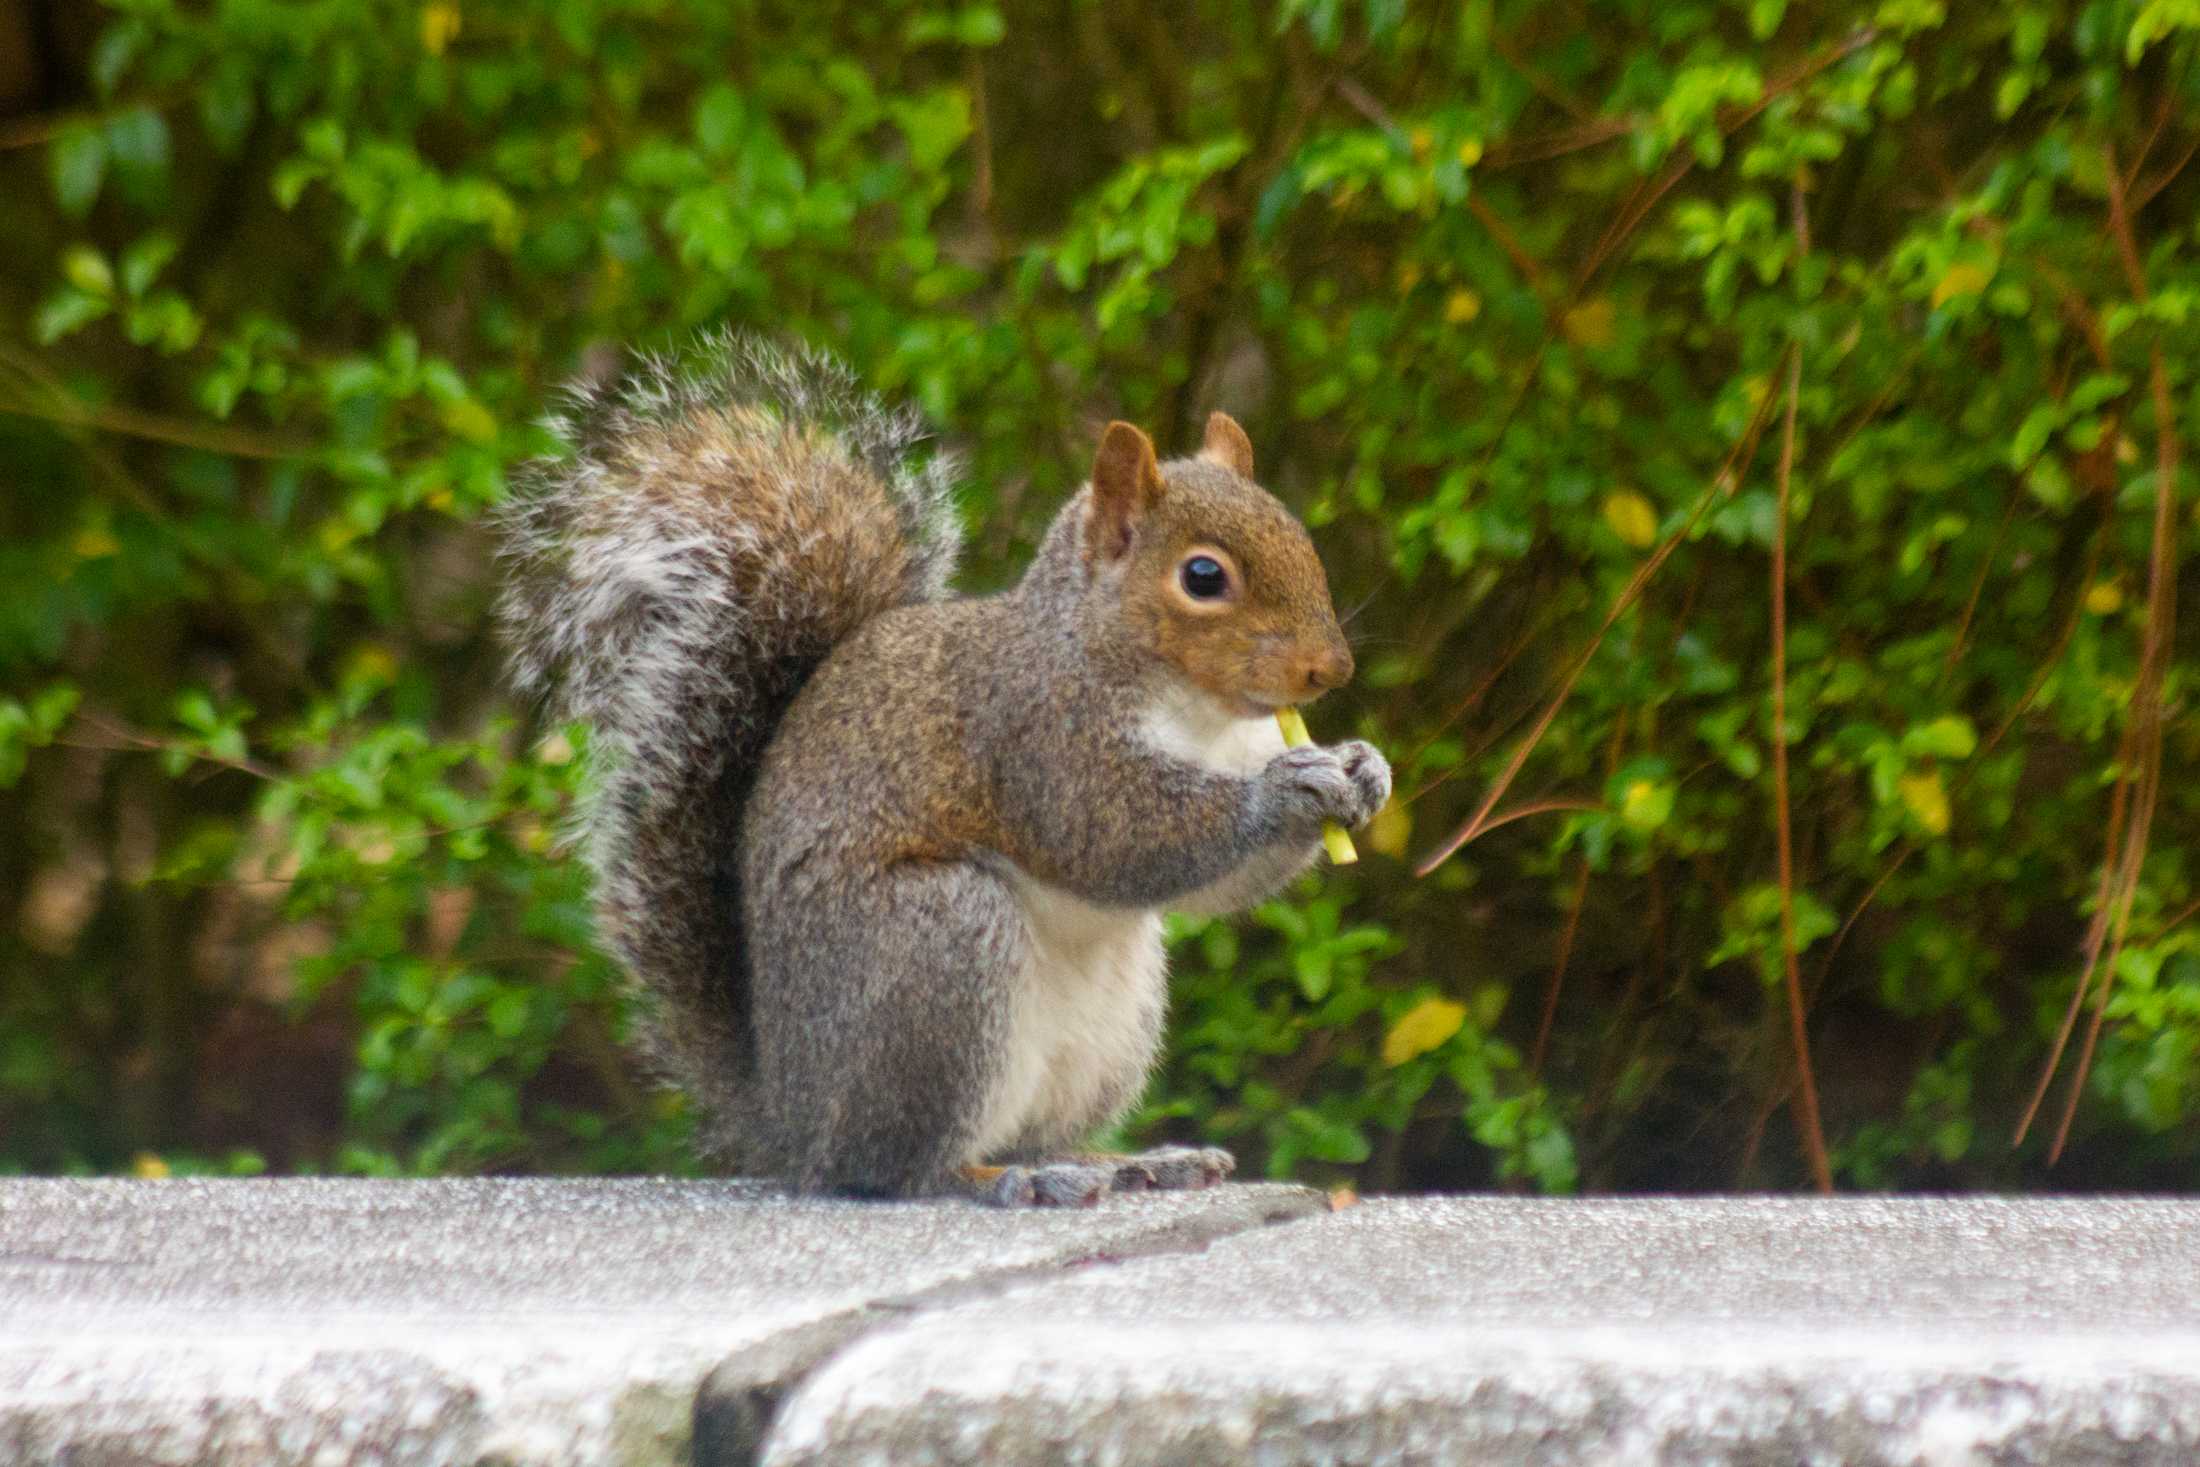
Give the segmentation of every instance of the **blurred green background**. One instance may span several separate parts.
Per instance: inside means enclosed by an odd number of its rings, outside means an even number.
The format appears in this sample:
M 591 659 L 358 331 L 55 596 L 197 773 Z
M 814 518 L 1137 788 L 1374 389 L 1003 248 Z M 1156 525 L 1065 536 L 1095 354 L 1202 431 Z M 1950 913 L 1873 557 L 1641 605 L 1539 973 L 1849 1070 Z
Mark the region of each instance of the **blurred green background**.
M 557 383 L 721 322 L 817 342 L 923 410 L 966 460 L 973 588 L 1010 578 L 1114 415 L 1182 451 L 1215 406 L 1245 422 L 1269 484 L 1313 523 L 1362 658 L 1359 685 L 1314 710 L 1317 735 L 1376 738 L 1401 775 L 1358 868 L 1326 872 L 1244 920 L 1178 928 L 1172 1047 L 1132 1132 L 1233 1145 L 1248 1169 L 1364 1188 L 2152 1187 L 2200 1185 L 2200 735 L 2190 634 L 2176 642 L 2180 544 L 2200 539 L 2188 442 L 2199 420 L 2200 9 L 2188 0 L 1850 5 L 1754 0 L 1095 0 L 837 5 L 719 0 L 0 0 L 0 1065 L 0 1170 L 437 1172 L 686 1168 L 681 1106 L 632 1078 L 614 974 L 592 946 L 583 873 L 555 849 L 579 741 L 512 704 L 485 616 L 495 574 L 483 522 Z M 2068 1020 L 2069 1045 L 2027 1137 L 2011 1143 Z M 1472 840 L 1416 877 L 1496 797 Z

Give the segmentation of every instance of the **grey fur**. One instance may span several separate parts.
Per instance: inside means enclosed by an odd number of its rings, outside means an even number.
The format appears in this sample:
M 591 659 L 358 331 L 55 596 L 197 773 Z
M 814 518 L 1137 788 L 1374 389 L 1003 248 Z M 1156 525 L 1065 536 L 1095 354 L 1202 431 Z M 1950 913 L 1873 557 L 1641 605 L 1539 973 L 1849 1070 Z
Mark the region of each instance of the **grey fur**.
M 838 491 L 834 469 L 851 468 L 886 491 L 890 537 L 910 554 L 906 566 L 875 576 L 886 605 L 944 596 L 960 550 L 951 457 L 919 455 L 927 433 L 914 412 L 890 409 L 859 391 L 851 374 L 826 357 L 717 333 L 676 356 L 647 357 L 615 384 L 574 386 L 548 425 L 571 445 L 571 456 L 527 465 L 499 516 L 509 580 L 499 608 L 520 690 L 543 697 L 553 717 L 590 724 L 591 792 L 577 815 L 609 945 L 647 999 L 640 1045 L 661 1076 L 689 1092 L 703 1114 L 708 1149 L 733 1152 L 749 1079 L 744 936 L 740 929 L 738 816 L 767 740 L 800 683 L 857 621 L 840 601 L 819 602 L 818 543 L 743 533 L 750 476 L 723 461 L 740 442 L 693 441 L 693 425 L 740 406 L 795 429 L 815 429 L 830 451 L 795 464 L 777 456 L 778 491 L 817 498 L 829 513 L 863 513 L 867 506 Z
M 611 947 L 649 1000 L 643 1046 L 663 1076 L 694 1096 L 710 1148 L 809 1189 L 890 1195 L 956 1192 L 1015 1202 L 1074 1203 L 1115 1185 L 1202 1186 L 1227 1172 L 1228 1158 L 1211 1150 L 1103 1160 L 1062 1154 L 1137 1098 L 1162 1035 L 1157 908 L 1181 904 L 1220 911 L 1262 899 L 1312 859 L 1323 819 L 1362 825 L 1389 793 L 1388 765 L 1364 742 L 1287 751 L 1245 776 L 1191 762 L 1142 738 L 1136 716 L 1170 677 L 1127 610 L 1123 566 L 1092 563 L 1083 549 L 1089 490 L 1067 504 L 1019 587 L 993 598 L 947 598 L 957 542 L 946 461 L 916 459 L 919 424 L 862 396 L 833 364 L 718 336 L 679 362 L 652 361 L 609 391 L 581 390 L 556 425 L 574 445 L 572 457 L 529 468 L 503 517 L 513 578 L 502 606 L 522 687 L 547 694 L 555 715 L 591 723 L 594 794 L 581 816 Z M 1309 635 L 1341 640 L 1304 529 L 1258 487 L 1203 460 L 1166 464 L 1172 508 L 1262 547 Z M 1034 1067 L 1031 1032 L 1078 1036 L 1063 1071 Z M 1030 1031 L 1035 975 L 1060 977 L 1047 1000 L 1077 1012 Z M 966 1169 L 991 1155 L 1017 1164 L 983 1180 Z

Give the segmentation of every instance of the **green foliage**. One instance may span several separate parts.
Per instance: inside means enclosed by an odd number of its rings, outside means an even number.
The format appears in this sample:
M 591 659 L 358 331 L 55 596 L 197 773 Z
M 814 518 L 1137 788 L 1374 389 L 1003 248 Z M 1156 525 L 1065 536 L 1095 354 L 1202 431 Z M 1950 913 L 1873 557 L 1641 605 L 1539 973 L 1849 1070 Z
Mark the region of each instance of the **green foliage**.
M 59 110 L 10 136 L 0 282 L 0 445 L 17 481 L 0 538 L 0 888 L 22 893 L 0 937 L 0 1168 L 407 1171 L 679 1167 L 683 1115 L 631 1076 L 613 974 L 591 945 L 584 878 L 556 849 L 579 735 L 535 726 L 501 691 L 484 617 L 495 574 L 480 524 L 562 378 L 723 321 L 818 342 L 924 409 L 968 459 L 974 585 L 1010 578 L 1110 416 L 1135 417 L 1179 449 L 1214 405 L 1247 423 L 1267 481 L 1313 523 L 1362 649 L 1361 682 L 1313 711 L 1317 736 L 1370 735 L 1399 765 L 1402 797 L 1361 843 L 1369 856 L 1235 922 L 1177 925 L 1178 1007 L 1167 1065 L 1130 1131 L 1217 1139 L 1273 1174 L 1400 1186 L 1671 1187 L 1800 1181 L 1783 985 L 1797 951 L 1836 1175 L 1852 1185 L 2177 1185 L 2200 1182 L 2200 806 L 2190 637 L 2150 668 L 2195 523 L 2183 444 L 2199 415 L 2195 11 L 2158 0 L 2018 0 L 2010 6 L 1603 0 L 1585 12 L 1514 0 L 791 6 L 748 0 L 113 1 L 76 50 L 42 56 Z M 2007 1143 L 2080 975 L 2097 913 L 2115 982 L 2064 1170 Z M 1584 652 L 1588 661 L 1487 827 L 1424 880 L 1407 866 L 1470 816 Z M 1786 493 L 1786 717 L 1772 720 L 1770 562 Z M 1775 852 L 1775 744 L 1787 757 L 1796 878 L 1784 902 Z M 2168 777 L 2148 796 L 2154 709 Z M 2138 823 L 2144 854 L 2103 884 Z

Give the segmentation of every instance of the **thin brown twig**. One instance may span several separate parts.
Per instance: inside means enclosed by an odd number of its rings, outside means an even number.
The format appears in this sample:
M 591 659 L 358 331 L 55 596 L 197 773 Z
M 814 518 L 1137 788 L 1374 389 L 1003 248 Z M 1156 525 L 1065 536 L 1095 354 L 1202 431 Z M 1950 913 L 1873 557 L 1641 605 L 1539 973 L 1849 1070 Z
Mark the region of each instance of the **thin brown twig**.
M 1542 161 L 1589 149 L 1634 133 L 1645 121 L 1643 116 L 1632 114 L 1586 122 L 1578 126 L 1490 144 L 1479 166 L 1494 169 L 1502 169 Z
M 1579 123 L 1594 121 L 1593 109 L 1574 97 L 1523 56 L 1511 37 L 1500 32 L 1491 36 L 1491 48 L 1530 84 L 1531 89 Z
M 2123 191 L 2127 194 L 2134 187 L 2146 161 L 2160 137 L 2170 117 L 2175 94 L 2171 89 L 2164 88 L 2158 100 L 2153 122 L 2148 133 L 2132 159 L 2123 181 Z
M 1958 802 L 1982 770 L 1985 758 L 1995 750 L 2034 703 L 2069 646 L 2083 612 L 2084 588 L 2091 583 L 2100 558 L 2103 536 L 2095 534 L 2084 569 L 2075 582 L 2069 605 L 2054 642 L 2029 684 L 1995 728 L 1983 740 L 1950 793 L 1951 802 Z M 1850 932 L 1883 889 L 1919 849 L 1915 841 L 1905 837 L 1891 861 L 1854 906 L 1831 939 L 1813 987 L 1822 988 Z
M 2200 914 L 2200 898 L 2195 900 L 2162 922 L 2151 940 L 2155 940 L 2174 932 L 2187 921 Z
M 1787 746 L 1786 687 L 1786 609 L 1787 543 L 1800 387 L 1801 354 L 1799 348 L 1790 353 L 1780 454 L 1776 473 L 1776 521 L 1771 560 L 1772 745 L 1782 952 L 1792 1055 L 1796 1073 L 1796 1119 L 1807 1163 L 1818 1191 L 1829 1196 L 1833 1189 L 1808 1042 L 1794 916 L 1794 871 Z
M 233 427 L 200 424 L 121 405 L 85 403 L 54 383 L 34 355 L 0 342 L 0 358 L 30 382 L 40 384 L 39 401 L 0 395 L 0 411 L 74 428 L 86 428 L 238 457 L 261 459 L 301 458 L 312 451 L 310 445 L 271 438 Z
M 1547 982 L 1540 1020 L 1527 1067 L 1527 1082 L 1532 1085 L 1540 1077 L 1554 1025 L 1556 1012 L 1585 906 L 1591 869 L 1588 857 L 1584 854 L 1578 857 L 1575 886 L 1569 902 L 1567 919 L 1561 932 L 1551 974 Z
M 1495 213 L 1480 195 L 1471 193 L 1466 201 L 1467 210 L 1484 228 L 1507 256 L 1532 290 L 1545 300 L 1546 308 L 1550 304 L 1546 270 L 1524 247 L 1512 231 Z
M 1540 1075 L 1555 1021 L 1555 1016 L 1585 905 L 1591 870 L 1587 853 L 1578 856 L 1577 879 L 1546 991 L 1542 1012 L 1528 1067 L 1528 1078 L 1531 1085 Z M 1629 721 L 1626 710 L 1622 710 L 1606 745 L 1604 763 L 1607 784 L 1612 779 L 1626 738 Z
M 2050 1049 L 2050 1053 L 2014 1131 L 2011 1145 L 2022 1145 L 2047 1094 L 2091 986 L 2108 933 L 2117 852 L 2123 835 L 2130 789 L 2128 781 L 2119 777 L 2112 788 L 2100 878 L 2085 940 L 2080 974 Z M 2119 765 L 2128 746 L 2128 733 L 2119 742 Z
M 1968 637 L 1985 585 L 2013 523 L 2019 501 L 2019 495 L 2012 492 L 1986 555 L 1982 560 L 1961 614 L 1943 666 L 1944 679 L 1953 673 L 1967 647 Z
M 1730 452 L 1684 523 L 1675 529 L 1637 570 L 1615 598 L 1599 628 L 1561 677 L 1548 704 L 1470 818 L 1438 849 L 1416 867 L 1416 875 L 1423 878 L 1486 828 L 1485 823 L 1549 728 L 1611 628 L 1633 606 L 1651 580 L 1681 542 L 1687 538 L 1713 502 L 1739 484 L 1753 458 L 1773 402 L 1772 394 L 1766 393 L 1743 437 Z
M 1544 814 L 1560 812 L 1603 812 L 1607 809 L 1600 801 L 1555 797 L 1531 801 L 1508 809 L 1481 822 L 1465 843 L 1518 820 Z
M 2127 936 L 2133 902 L 2146 857 L 2160 790 L 2164 715 L 2162 689 L 2175 622 L 2176 497 L 2175 484 L 2180 454 L 2164 355 L 2158 340 L 2150 350 L 2150 388 L 2156 415 L 2157 454 L 2155 512 L 2150 560 L 2148 614 L 2143 638 L 2139 675 L 2132 694 L 2132 732 L 2138 766 L 2122 858 L 2109 954 L 2103 966 L 2099 995 L 2048 1158 L 2050 1167 L 2059 1160 L 2065 1148 L 2108 1009 L 2118 961 Z M 2137 260 L 2128 217 L 2112 177 L 2110 214 L 2129 264 Z M 2134 275 L 2135 296 L 2145 299 L 2144 275 Z
M 1402 762 L 1400 767 L 1411 768 L 1439 737 L 1479 704 L 1491 688 L 1548 623 L 1538 618 L 1529 622 L 1485 674 Z M 1464 761 L 1424 784 L 1401 803 L 1409 804 L 1445 783 L 1465 765 Z
M 2130 191 L 2126 206 L 2133 213 L 2143 210 L 2157 195 L 2180 175 L 2200 150 L 2200 136 L 2196 136 L 2174 163 L 2169 165 L 2151 181 Z
M 1662 198 L 1695 165 L 1693 153 L 1681 153 L 1657 178 L 1633 192 L 1575 279 L 1577 296 Z M 1877 27 L 1866 27 L 1840 43 L 1836 43 L 1765 85 L 1756 99 L 1737 109 L 1723 111 L 1717 122 L 1722 136 L 1732 136 L 1782 96 L 1878 38 Z
M 2150 553 L 2147 617 L 2125 731 L 2119 742 L 2116 781 L 2095 914 L 2089 927 L 2086 963 L 2038 1084 L 2018 1126 L 2013 1144 L 2021 1144 L 2058 1067 L 2079 1009 L 2090 1000 L 2095 1008 L 2048 1155 L 2049 1166 L 2059 1160 L 2067 1142 L 2106 1015 L 2148 845 L 2160 787 L 2164 714 L 2162 689 L 2175 622 L 2175 485 L 2180 453 L 2164 356 L 2158 339 L 2150 349 L 2150 390 L 2156 417 L 2155 513 Z M 2134 301 L 2144 304 L 2149 292 L 2113 144 L 2103 144 L 2109 228 Z M 2092 979 L 2097 961 L 2101 975 L 2096 998 Z
M 89 751 L 112 753 L 167 752 L 178 748 L 181 741 L 164 739 L 127 727 L 111 723 L 88 712 L 79 712 L 76 719 L 109 740 L 102 742 L 74 739 L 55 739 L 56 744 Z M 202 749 L 189 750 L 192 760 L 247 774 L 266 782 L 277 782 L 285 777 L 281 771 L 251 758 L 230 758 Z

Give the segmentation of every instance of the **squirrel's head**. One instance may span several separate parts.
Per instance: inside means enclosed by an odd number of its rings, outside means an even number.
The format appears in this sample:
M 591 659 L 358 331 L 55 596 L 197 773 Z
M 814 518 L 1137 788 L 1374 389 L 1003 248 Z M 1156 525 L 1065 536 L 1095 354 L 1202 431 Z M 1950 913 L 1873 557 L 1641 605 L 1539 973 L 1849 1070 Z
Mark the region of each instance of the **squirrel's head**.
M 1282 706 L 1306 703 L 1350 680 L 1355 664 L 1332 605 L 1326 577 L 1302 523 L 1253 480 L 1252 446 L 1240 426 L 1222 412 L 1210 416 L 1199 455 L 1161 464 L 1147 435 L 1124 421 L 1109 424 L 1097 453 L 1078 549 L 1095 579 L 1113 582 L 1128 632 L 1138 644 L 1240 717 L 1258 717 Z

